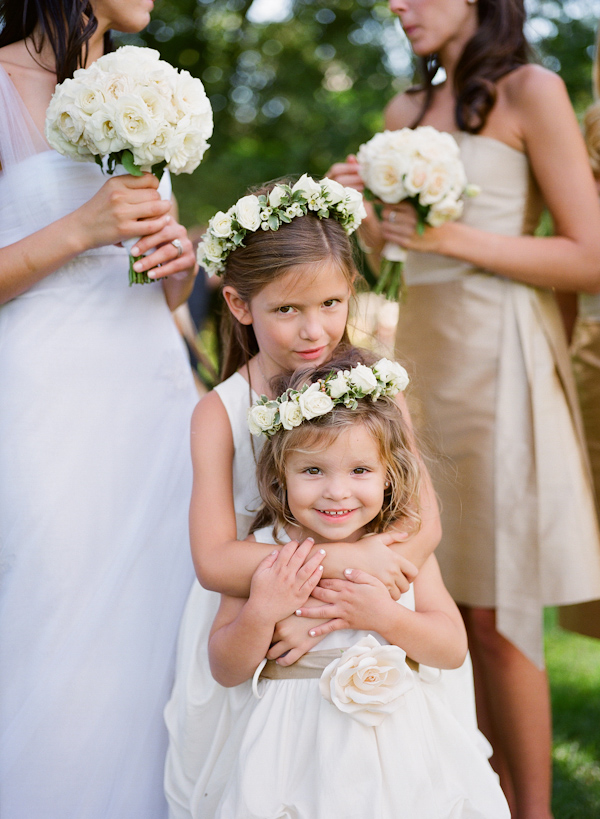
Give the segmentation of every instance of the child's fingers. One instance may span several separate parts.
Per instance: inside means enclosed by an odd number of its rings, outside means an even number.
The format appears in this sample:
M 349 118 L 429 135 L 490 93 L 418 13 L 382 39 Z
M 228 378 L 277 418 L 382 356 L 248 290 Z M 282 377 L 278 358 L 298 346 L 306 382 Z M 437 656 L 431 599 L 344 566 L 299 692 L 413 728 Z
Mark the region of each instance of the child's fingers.
M 306 608 L 306 607 L 297 609 L 295 613 L 300 617 L 308 617 L 314 619 L 330 619 L 338 615 L 334 608 L 334 603 L 328 603 L 321 606 Z
M 325 603 L 333 603 L 337 601 L 340 591 L 331 589 L 324 589 L 320 584 L 313 589 L 312 596 L 313 598 Z M 306 610 L 310 610 L 306 606 Z
M 271 568 L 277 560 L 279 552 L 276 550 L 274 550 L 261 561 L 257 567 L 256 572 L 266 569 Z
M 300 591 L 308 597 L 312 592 L 319 582 L 322 576 L 323 569 L 323 565 L 318 565 L 304 583 L 301 587 Z
M 279 552 L 279 559 L 278 561 L 281 566 L 287 566 L 296 551 L 298 547 L 298 541 L 292 540 L 287 543 L 283 546 Z
M 315 571 L 319 568 L 326 553 L 324 549 L 319 549 L 311 556 L 309 556 L 297 571 L 297 579 L 303 584 L 311 578 L 312 578 Z
M 342 591 L 345 587 L 345 583 L 346 581 L 333 578 L 326 578 L 321 581 L 319 585 L 320 589 L 326 589 L 336 591 Z
M 379 585 L 383 586 L 379 580 L 372 575 L 360 569 L 344 569 L 344 576 L 350 581 L 358 584 L 375 585 Z
M 303 566 L 314 545 L 314 538 L 307 538 L 297 546 L 290 558 L 288 565 L 291 571 L 296 572 Z
M 348 622 L 340 618 L 336 618 L 328 621 L 328 622 L 315 627 L 309 631 L 309 637 L 322 637 L 335 631 L 349 628 Z

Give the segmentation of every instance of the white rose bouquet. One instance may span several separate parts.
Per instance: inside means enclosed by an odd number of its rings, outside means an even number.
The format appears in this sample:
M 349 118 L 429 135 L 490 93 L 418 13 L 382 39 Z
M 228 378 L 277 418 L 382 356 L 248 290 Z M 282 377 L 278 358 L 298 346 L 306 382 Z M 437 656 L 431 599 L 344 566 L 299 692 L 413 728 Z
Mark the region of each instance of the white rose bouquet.
M 57 86 L 46 115 L 46 136 L 50 145 L 63 155 L 82 161 L 95 161 L 105 171 L 111 175 L 119 164 L 129 173 L 139 176 L 148 170 L 160 178 L 165 168 L 174 174 L 193 173 L 206 151 L 213 128 L 212 110 L 201 81 L 161 60 L 158 50 L 132 46 L 124 46 L 99 58 L 88 68 L 76 70 L 73 76 Z M 151 282 L 146 274 L 133 271 L 134 257 L 130 257 L 130 284 Z M 158 189 L 164 199 L 170 194 L 170 183 Z M 137 240 L 131 239 L 128 244 L 131 248 Z
M 458 220 L 463 212 L 463 196 L 475 196 L 480 191 L 475 185 L 468 185 L 457 142 L 449 133 L 440 132 L 428 125 L 413 129 L 407 128 L 379 133 L 360 147 L 357 156 L 361 176 L 365 184 L 365 197 L 389 204 L 395 204 L 405 200 L 412 204 L 417 214 L 417 231 L 421 234 L 426 225 L 439 226 L 448 221 Z M 387 243 L 383 250 L 379 277 L 374 291 L 384 294 L 391 299 L 398 299 L 402 291 L 402 271 L 407 252 L 398 245 Z M 380 217 L 381 204 L 375 203 L 376 211 Z

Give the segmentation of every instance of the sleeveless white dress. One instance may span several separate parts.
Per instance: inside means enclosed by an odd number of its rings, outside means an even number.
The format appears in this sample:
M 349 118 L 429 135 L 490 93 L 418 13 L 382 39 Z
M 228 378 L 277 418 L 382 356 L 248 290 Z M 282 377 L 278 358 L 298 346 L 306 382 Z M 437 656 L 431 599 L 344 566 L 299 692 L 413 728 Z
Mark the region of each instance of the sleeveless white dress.
M 189 597 L 180 632 L 175 686 L 165 712 L 169 736 L 165 783 L 170 819 L 209 819 L 214 816 L 223 791 L 229 781 L 236 757 L 236 738 L 241 736 L 251 690 L 243 686 L 225 689 L 212 678 L 208 658 L 208 637 L 219 603 L 219 595 L 205 590 L 196 582 Z M 246 411 L 258 396 L 250 391 L 248 383 L 238 372 L 216 387 L 228 415 L 234 443 L 233 488 L 238 538 L 245 538 L 260 501 L 255 476 L 257 458 L 262 441 L 249 435 Z M 430 688 L 454 715 L 484 758 L 492 753 L 488 742 L 477 728 L 471 663 L 469 655 L 461 668 L 439 672 Z
M 234 764 L 215 812 L 203 814 L 218 819 L 416 819 L 509 819 L 510 813 L 495 773 L 471 736 L 451 712 L 436 688 L 437 669 L 421 668 L 418 672 L 406 667 L 408 689 L 401 697 L 399 707 L 375 727 L 360 723 L 321 697 L 318 678 L 301 679 L 302 670 L 299 663 L 286 669 L 271 669 L 274 678 L 259 680 L 255 697 L 250 680 L 231 690 L 245 701 L 237 716 L 237 725 L 220 753 Z M 316 657 L 323 651 L 336 655 L 368 635 L 366 631 L 341 630 L 326 636 L 305 658 Z M 254 533 L 260 542 L 274 543 L 270 530 L 264 529 Z M 402 597 L 402 605 L 414 610 L 413 588 Z M 379 643 L 387 644 L 379 635 L 371 633 Z M 211 791 L 210 779 L 205 788 Z
M 178 622 L 193 579 L 186 520 L 192 481 L 188 423 L 197 398 L 183 345 L 175 328 L 160 285 L 129 287 L 127 251 L 110 245 L 83 254 L 0 308 L 0 812 L 2 819 L 162 819 L 168 814 L 162 784 L 167 738 L 161 714 L 172 684 Z M 106 180 L 95 165 L 72 161 L 47 148 L 5 71 L 0 69 L 0 248 L 8 245 L 64 216 L 91 198 Z

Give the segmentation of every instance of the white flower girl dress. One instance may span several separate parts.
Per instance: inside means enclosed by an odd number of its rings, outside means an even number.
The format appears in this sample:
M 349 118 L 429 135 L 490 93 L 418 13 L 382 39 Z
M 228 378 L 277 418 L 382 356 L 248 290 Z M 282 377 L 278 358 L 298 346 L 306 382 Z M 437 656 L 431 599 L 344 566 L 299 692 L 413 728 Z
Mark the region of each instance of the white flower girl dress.
M 167 737 L 161 714 L 172 684 L 175 642 L 181 613 L 193 578 L 187 529 L 191 474 L 188 422 L 197 399 L 184 349 L 158 284 L 129 288 L 127 252 L 112 245 L 87 251 L 0 308 L 0 815 L 5 819 L 163 819 L 168 812 L 162 786 Z M 0 247 L 7 246 L 69 213 L 90 199 L 106 180 L 94 163 L 77 163 L 51 151 L 31 119 L 7 73 L 0 66 Z

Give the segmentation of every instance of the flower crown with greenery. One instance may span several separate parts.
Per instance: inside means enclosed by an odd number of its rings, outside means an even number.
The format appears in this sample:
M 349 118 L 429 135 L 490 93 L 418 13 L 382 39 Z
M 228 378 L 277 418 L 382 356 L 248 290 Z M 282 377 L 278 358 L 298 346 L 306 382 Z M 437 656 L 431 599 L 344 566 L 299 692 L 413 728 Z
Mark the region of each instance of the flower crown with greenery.
M 336 218 L 348 235 L 355 231 L 366 216 L 362 195 L 357 191 L 328 178 L 317 181 L 305 174 L 292 186 L 283 183 L 276 184 L 268 194 L 247 195 L 238 200 L 227 212 L 219 211 L 210 221 L 197 250 L 197 260 L 209 276 L 221 275 L 225 268 L 225 261 L 230 252 L 243 245 L 246 235 L 260 229 L 277 231 L 282 223 L 290 223 L 294 217 L 304 216 L 313 211 L 319 218 Z
M 335 406 L 341 404 L 351 409 L 357 409 L 358 400 L 368 396 L 374 402 L 381 396 L 392 397 L 405 389 L 409 382 L 406 370 L 398 363 L 382 358 L 372 366 L 358 364 L 349 370 L 333 371 L 324 378 L 303 386 L 300 391 L 289 389 L 275 399 L 270 399 L 264 395 L 248 409 L 248 426 L 252 434 L 270 437 L 283 428 L 289 430 L 300 425 L 305 421 L 331 412 Z

